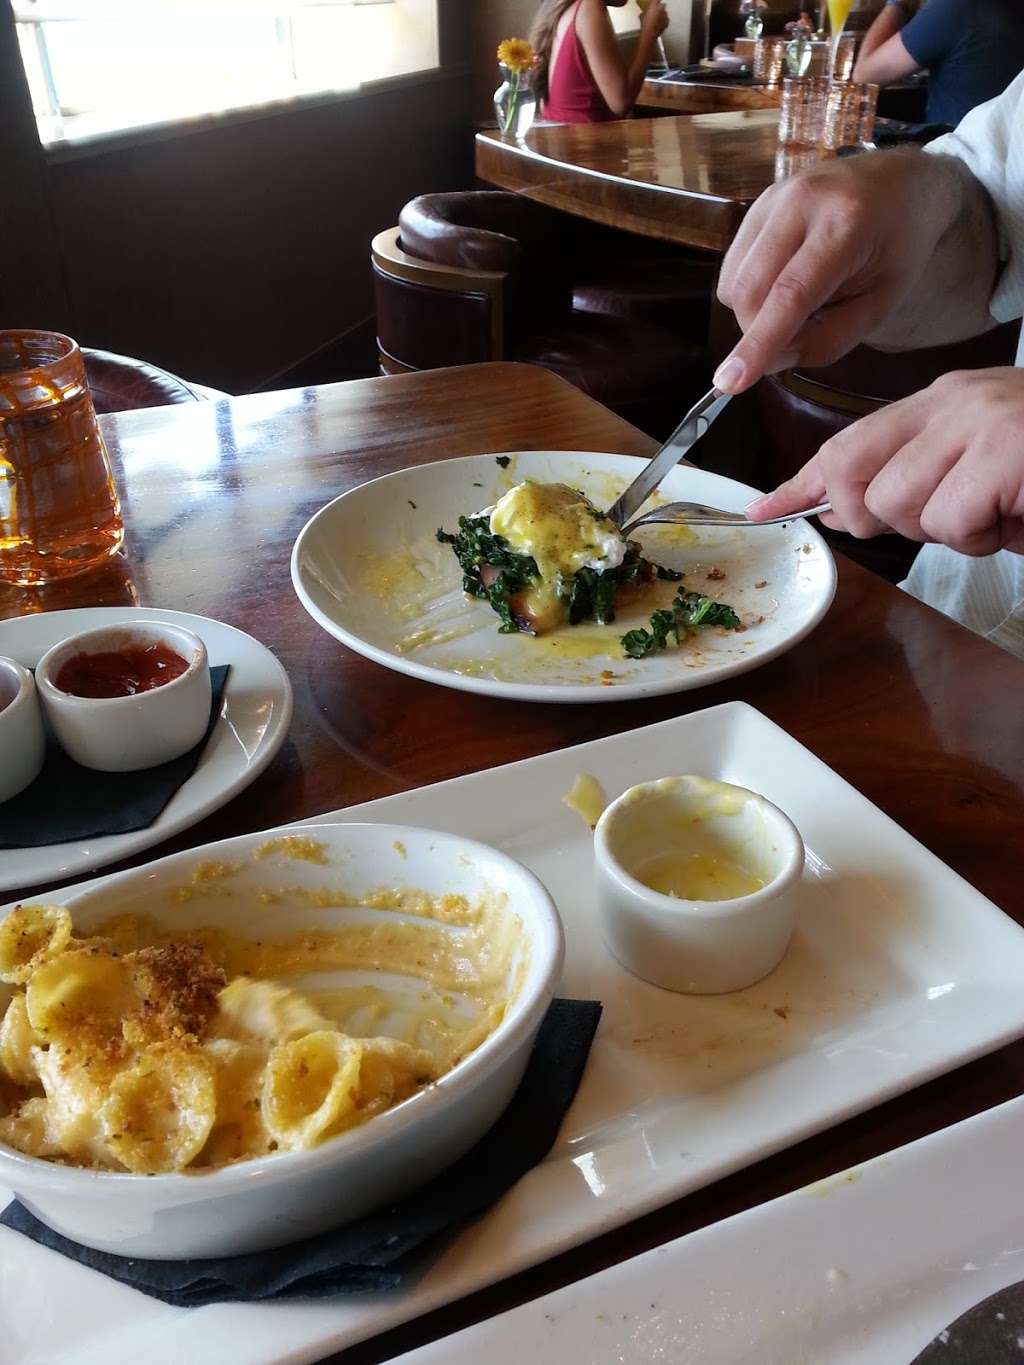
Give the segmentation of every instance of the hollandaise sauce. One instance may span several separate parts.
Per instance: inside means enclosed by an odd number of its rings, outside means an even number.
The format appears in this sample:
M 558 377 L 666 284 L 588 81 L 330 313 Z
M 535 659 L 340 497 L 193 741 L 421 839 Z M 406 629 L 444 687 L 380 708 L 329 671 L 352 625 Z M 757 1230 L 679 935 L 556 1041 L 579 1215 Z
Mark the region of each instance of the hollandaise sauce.
M 625 544 L 620 532 L 582 493 L 563 484 L 527 481 L 514 487 L 499 500 L 490 514 L 490 527 L 493 534 L 502 536 L 516 552 L 533 557 L 542 579 L 552 581 L 560 575 L 570 576 L 585 567 L 600 571 L 621 565 L 625 551 Z
M 607 796 L 599 781 L 591 774 L 578 774 L 570 789 L 562 799 L 566 806 L 580 815 L 591 829 L 595 828 L 608 802 Z
M 766 885 L 764 879 L 752 872 L 722 850 L 693 850 L 684 853 L 668 852 L 657 856 L 636 870 L 636 877 L 652 890 L 677 899 L 691 901 L 724 901 L 752 894 Z

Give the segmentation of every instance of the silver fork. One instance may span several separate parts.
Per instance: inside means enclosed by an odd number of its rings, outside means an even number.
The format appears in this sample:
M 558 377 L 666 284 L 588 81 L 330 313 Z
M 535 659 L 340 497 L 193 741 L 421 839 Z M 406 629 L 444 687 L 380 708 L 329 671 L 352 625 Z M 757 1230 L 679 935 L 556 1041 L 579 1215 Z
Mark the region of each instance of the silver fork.
M 657 523 L 703 526 L 738 526 L 751 527 L 781 524 L 825 513 L 831 510 L 831 503 L 825 502 L 812 508 L 757 522 L 752 521 L 742 513 L 735 513 L 697 503 L 681 501 L 655 508 L 622 527 L 624 537 L 642 525 Z

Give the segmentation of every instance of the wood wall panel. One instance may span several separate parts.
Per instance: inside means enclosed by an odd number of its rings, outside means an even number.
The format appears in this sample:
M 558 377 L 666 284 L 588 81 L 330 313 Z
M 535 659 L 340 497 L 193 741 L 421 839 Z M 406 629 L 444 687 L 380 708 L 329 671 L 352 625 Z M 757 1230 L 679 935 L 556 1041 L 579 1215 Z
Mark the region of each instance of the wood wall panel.
M 473 175 L 468 41 L 470 0 L 441 0 L 442 70 L 425 79 L 271 112 L 207 122 L 171 136 L 148 137 L 49 162 L 44 175 L 69 296 L 62 306 L 19 313 L 20 323 L 64 327 L 85 343 L 143 357 L 199 381 L 237 393 L 255 388 L 364 322 L 374 311 L 368 249 L 372 235 L 396 221 L 401 204 L 420 191 L 467 187 Z M 34 253 L 39 224 L 15 225 L 27 255 Z M 0 107 L 17 104 L 9 87 L 0 87 Z

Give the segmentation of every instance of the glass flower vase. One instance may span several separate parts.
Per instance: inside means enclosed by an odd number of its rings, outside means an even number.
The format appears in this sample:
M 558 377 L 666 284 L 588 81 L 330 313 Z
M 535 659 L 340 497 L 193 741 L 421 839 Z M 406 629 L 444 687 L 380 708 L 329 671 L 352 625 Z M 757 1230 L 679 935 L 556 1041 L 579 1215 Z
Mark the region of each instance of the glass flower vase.
M 760 14 L 755 10 L 748 14 L 744 26 L 745 34 L 748 39 L 755 41 L 759 40 L 763 32 L 764 22 Z
M 536 114 L 536 96 L 531 84 L 531 72 L 518 72 L 502 66 L 503 81 L 494 94 L 494 104 L 499 132 L 504 136 L 523 138 L 532 125 Z
M 794 34 L 787 45 L 785 53 L 787 69 L 790 75 L 797 77 L 802 77 L 806 75 L 810 66 L 812 58 L 812 45 L 810 36 L 806 29 L 800 28 Z

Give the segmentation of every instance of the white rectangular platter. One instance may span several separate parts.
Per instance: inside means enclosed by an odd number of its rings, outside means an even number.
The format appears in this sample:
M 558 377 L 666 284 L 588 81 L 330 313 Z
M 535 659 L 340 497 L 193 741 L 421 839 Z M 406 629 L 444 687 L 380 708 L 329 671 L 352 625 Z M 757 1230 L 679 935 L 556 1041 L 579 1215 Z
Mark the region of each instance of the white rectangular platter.
M 402 1293 L 304 1303 L 174 1310 L 93 1274 L 0 1228 L 0 1319 L 6 1331 L 7 1365 L 96 1365 L 140 1356 L 150 1365 L 217 1365 L 229 1358 L 257 1365 L 309 1362 L 552 1256 L 1024 1034 L 1024 931 L 782 730 L 746 704 L 731 703 L 643 729 L 358 806 L 322 819 L 391 820 L 456 831 L 499 846 L 531 867 L 545 881 L 560 907 L 568 936 L 564 994 L 603 1000 L 606 1010 L 582 1086 L 556 1147 L 488 1216 L 464 1232 L 413 1286 Z M 603 947 L 591 904 L 591 833 L 561 799 L 581 771 L 595 775 L 611 797 L 642 780 L 691 771 L 759 790 L 789 813 L 806 839 L 808 857 L 797 934 L 783 964 L 765 981 L 741 994 L 681 998 L 625 974 Z
M 1024 1099 L 1016 1099 L 847 1172 L 716 1224 L 402 1358 L 395 1365 L 519 1365 L 526 1358 L 534 1365 L 623 1365 L 908 1365 L 961 1314 L 1000 1290 L 1024 1279 L 1024 1206 L 1018 1198 L 1021 1152 L 1024 1147 Z M 1019 1337 L 1014 1351 L 998 1358 L 1008 1360 L 1024 1349 Z M 951 1360 L 968 1357 L 951 1347 Z

